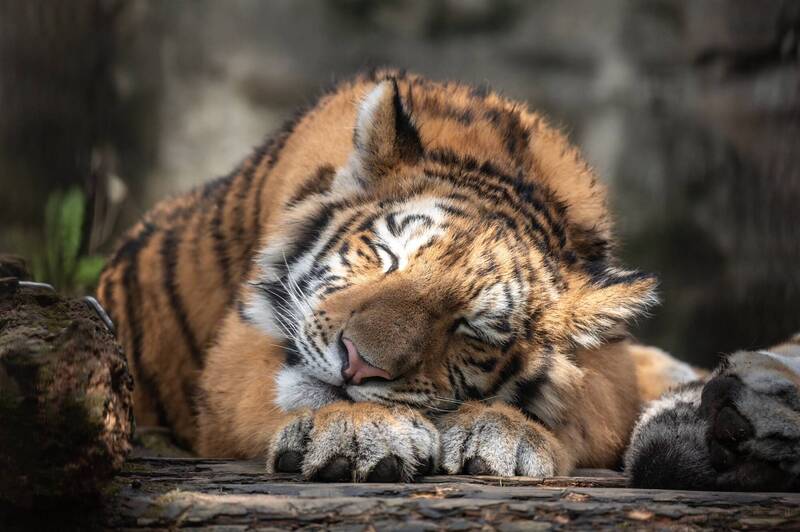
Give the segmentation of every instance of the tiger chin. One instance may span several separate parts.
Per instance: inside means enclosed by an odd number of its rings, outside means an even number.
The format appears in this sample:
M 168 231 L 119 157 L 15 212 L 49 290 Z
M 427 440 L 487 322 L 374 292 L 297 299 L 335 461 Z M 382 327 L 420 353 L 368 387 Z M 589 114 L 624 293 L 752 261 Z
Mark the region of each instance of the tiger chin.
M 636 344 L 626 335 L 625 322 L 641 316 L 657 302 L 655 278 L 623 267 L 616 260 L 605 189 L 575 149 L 539 115 L 484 88 L 434 82 L 398 71 L 375 71 L 338 85 L 225 177 L 157 206 L 126 235 L 101 277 L 98 295 L 113 316 L 137 383 L 134 408 L 139 423 L 170 425 L 176 437 L 203 456 L 265 458 L 268 472 L 299 472 L 308 480 L 407 481 L 428 473 L 547 476 L 567 474 L 576 467 L 619 467 L 642 406 L 671 387 L 699 378 L 692 369 L 658 350 Z M 640 421 L 636 434 L 648 433 L 647 424 Z

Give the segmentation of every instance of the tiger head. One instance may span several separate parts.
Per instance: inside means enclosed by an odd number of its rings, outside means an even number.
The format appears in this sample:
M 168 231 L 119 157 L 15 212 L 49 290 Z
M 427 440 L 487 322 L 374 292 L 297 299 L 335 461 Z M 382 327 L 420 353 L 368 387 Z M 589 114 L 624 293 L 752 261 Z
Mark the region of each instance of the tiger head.
M 436 412 L 454 408 L 461 400 L 499 398 L 509 401 L 531 401 L 549 387 L 565 386 L 581 370 L 570 361 L 576 348 L 598 346 L 619 332 L 620 323 L 634 317 L 656 301 L 653 277 L 615 267 L 611 254 L 609 221 L 602 189 L 577 155 L 547 147 L 557 134 L 539 123 L 537 117 L 498 97 L 472 96 L 465 88 L 403 86 L 390 77 L 370 90 L 358 108 L 352 153 L 347 164 L 335 171 L 330 188 L 290 205 L 280 227 L 258 259 L 258 275 L 241 310 L 247 321 L 285 342 L 286 363 L 278 378 L 278 403 L 284 408 L 317 407 L 335 400 L 370 401 L 386 404 L 404 404 Z M 472 123 L 443 116 L 442 108 L 461 98 Z M 557 414 L 545 407 L 539 417 Z

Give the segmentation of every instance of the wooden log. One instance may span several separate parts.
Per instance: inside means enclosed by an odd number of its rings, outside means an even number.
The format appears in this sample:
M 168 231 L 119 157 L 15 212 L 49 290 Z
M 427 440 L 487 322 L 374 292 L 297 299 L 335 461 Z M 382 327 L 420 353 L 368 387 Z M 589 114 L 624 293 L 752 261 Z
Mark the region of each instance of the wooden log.
M 134 425 L 132 413 L 132 380 L 120 347 L 109 329 L 91 306 L 81 299 L 65 299 L 45 287 L 19 282 L 17 277 L 0 278 L 0 509 L 40 507 L 45 504 L 60 505 L 99 494 L 114 472 L 120 469 L 129 450 Z M 6 265 L 2 271 L 15 271 Z
M 604 529 L 624 527 L 635 529 L 696 529 L 701 528 L 795 530 L 800 528 L 800 495 L 784 493 L 735 493 L 628 489 L 622 476 L 602 476 L 584 470 L 585 477 L 560 477 L 547 479 L 452 476 L 427 477 L 414 484 L 390 484 L 308 483 L 288 475 L 266 475 L 262 462 L 161 458 L 136 458 L 129 461 L 115 480 L 115 494 L 108 502 L 105 527 L 146 530 L 184 527 L 203 530 L 298 529 L 375 530 L 493 530 Z

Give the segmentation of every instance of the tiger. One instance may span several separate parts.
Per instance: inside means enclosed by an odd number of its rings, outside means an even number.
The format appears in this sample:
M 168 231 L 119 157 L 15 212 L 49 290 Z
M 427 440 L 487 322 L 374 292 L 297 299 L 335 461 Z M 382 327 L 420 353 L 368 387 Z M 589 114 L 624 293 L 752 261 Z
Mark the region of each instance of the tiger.
M 656 277 L 620 265 L 606 188 L 575 147 L 541 115 L 485 86 L 433 81 L 401 70 L 382 69 L 363 73 L 331 87 L 228 175 L 158 204 L 124 236 L 101 274 L 97 295 L 112 317 L 136 382 L 133 403 L 138 424 L 170 426 L 176 440 L 201 456 L 265 460 L 267 473 L 285 472 L 320 481 L 410 481 L 431 473 L 538 477 L 565 475 L 578 468 L 628 468 L 637 483 L 674 481 L 647 464 L 700 461 L 711 471 L 711 459 L 683 442 L 665 441 L 687 427 L 706 448 L 710 405 L 696 399 L 701 390 L 720 389 L 729 394 L 766 393 L 742 376 L 737 386 L 720 387 L 733 367 L 750 367 L 735 358 L 703 388 L 700 372 L 656 348 L 637 344 L 626 324 L 647 314 L 658 302 Z M 781 380 L 796 386 L 796 378 L 766 368 Z M 690 409 L 685 418 L 665 420 L 664 415 Z M 782 400 L 796 409 L 796 388 Z M 767 443 L 759 456 L 771 459 Z M 756 435 L 763 428 L 751 419 Z

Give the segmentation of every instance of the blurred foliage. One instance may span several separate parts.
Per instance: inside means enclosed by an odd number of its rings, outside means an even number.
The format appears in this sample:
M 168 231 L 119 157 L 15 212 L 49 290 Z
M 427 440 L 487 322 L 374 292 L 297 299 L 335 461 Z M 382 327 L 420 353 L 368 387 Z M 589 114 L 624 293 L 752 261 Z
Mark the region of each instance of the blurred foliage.
M 96 285 L 104 263 L 104 257 L 96 255 L 81 255 L 82 236 L 86 209 L 86 196 L 79 187 L 73 187 L 65 191 L 55 190 L 48 197 L 45 208 L 44 231 L 44 240 L 41 252 L 33 257 L 33 267 L 34 277 L 38 280 L 51 283 L 62 292 L 75 293 L 92 290 Z

